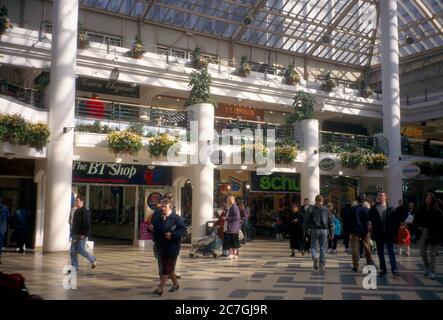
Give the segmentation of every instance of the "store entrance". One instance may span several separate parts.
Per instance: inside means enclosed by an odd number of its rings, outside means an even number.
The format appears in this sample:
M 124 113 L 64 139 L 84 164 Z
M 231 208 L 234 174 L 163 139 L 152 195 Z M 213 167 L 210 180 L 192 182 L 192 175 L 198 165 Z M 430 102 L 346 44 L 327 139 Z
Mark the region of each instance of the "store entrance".
M 134 232 L 134 225 L 135 195 L 136 187 L 131 186 L 90 185 L 90 194 L 89 205 L 91 213 L 91 237 L 94 241 L 110 243 L 125 243 L 133 240 Z
M 3 199 L 3 204 L 7 206 L 10 214 L 5 246 L 17 246 L 17 235 L 21 234 L 24 238 L 26 248 L 34 248 L 35 240 L 36 206 L 36 185 L 31 178 L 0 178 L 0 195 Z M 24 233 L 17 232 L 17 228 L 24 229 Z M 16 212 L 20 212 L 19 216 Z
M 251 220 L 251 224 L 253 231 L 257 236 L 270 237 L 274 235 L 273 225 L 279 215 L 284 209 L 289 207 L 293 203 L 300 203 L 300 192 L 288 193 L 273 193 L 251 192 L 250 195 Z

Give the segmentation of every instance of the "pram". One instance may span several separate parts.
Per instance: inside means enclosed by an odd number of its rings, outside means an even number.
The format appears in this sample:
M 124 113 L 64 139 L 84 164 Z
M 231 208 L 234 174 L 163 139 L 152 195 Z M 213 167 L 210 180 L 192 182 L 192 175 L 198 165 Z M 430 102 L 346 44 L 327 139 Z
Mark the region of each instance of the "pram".
M 197 258 L 201 256 L 211 256 L 214 258 L 218 257 L 215 250 L 221 248 L 221 239 L 217 235 L 218 227 L 211 225 L 208 231 L 209 231 L 207 235 L 197 241 L 197 243 L 192 245 L 189 254 L 190 258 Z

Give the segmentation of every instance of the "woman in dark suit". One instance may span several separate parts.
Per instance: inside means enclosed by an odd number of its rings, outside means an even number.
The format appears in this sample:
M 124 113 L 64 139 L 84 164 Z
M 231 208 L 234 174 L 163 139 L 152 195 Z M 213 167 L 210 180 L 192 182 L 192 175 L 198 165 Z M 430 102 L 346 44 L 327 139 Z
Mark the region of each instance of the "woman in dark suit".
M 291 210 L 289 214 L 289 219 L 287 220 L 287 224 L 288 232 L 290 239 L 291 257 L 295 257 L 295 250 L 300 251 L 303 256 L 305 255 L 306 247 L 304 231 L 304 223 L 303 214 L 299 210 L 298 204 L 291 204 Z
M 154 234 L 154 240 L 158 247 L 158 254 L 161 261 L 160 265 L 163 270 L 159 270 L 161 277 L 159 286 L 153 293 L 161 296 L 165 285 L 169 277 L 172 280 L 173 284 L 169 292 L 174 292 L 178 290 L 179 286 L 175 272 L 175 268 L 177 257 L 180 252 L 181 239 L 185 232 L 186 228 L 182 218 L 173 211 L 173 203 L 168 199 L 164 199 L 161 206 L 163 214 L 156 217 L 152 222 Z

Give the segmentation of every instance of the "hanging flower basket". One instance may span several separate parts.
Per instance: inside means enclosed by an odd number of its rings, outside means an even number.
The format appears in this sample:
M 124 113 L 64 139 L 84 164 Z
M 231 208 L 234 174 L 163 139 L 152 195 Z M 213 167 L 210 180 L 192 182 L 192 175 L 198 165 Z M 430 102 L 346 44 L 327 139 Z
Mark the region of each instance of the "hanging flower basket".
M 132 132 L 126 131 L 114 131 L 107 134 L 107 141 L 109 149 L 116 155 L 118 154 L 122 154 L 137 155 L 139 151 L 143 148 L 142 137 Z
M 39 151 L 41 151 L 49 142 L 50 132 L 47 124 L 41 122 L 33 123 L 26 120 L 21 116 L 17 114 L 13 115 L 5 114 L 0 114 L 0 141 L 9 143 L 13 145 L 26 145 Z
M 382 153 L 370 153 L 372 154 L 367 154 L 364 159 L 364 162 L 368 170 L 383 170 L 383 169 L 388 163 L 388 161 L 386 155 Z
M 192 58 L 193 56 L 192 64 L 194 68 L 199 69 L 203 69 L 207 68 L 208 64 L 208 61 L 201 55 L 201 51 L 200 47 L 197 46 L 194 50 L 193 53 Z
M 365 155 L 361 152 L 343 152 L 345 153 L 341 153 L 339 157 L 341 161 L 342 167 L 345 168 L 355 169 L 357 168 L 363 163 Z
M 320 88 L 323 91 L 328 92 L 332 92 L 335 87 L 336 86 L 334 81 L 331 79 L 331 75 L 329 71 L 325 76 L 325 80 L 321 83 Z
M 296 145 L 277 145 L 275 149 L 275 159 L 276 163 L 280 163 L 289 164 L 293 162 L 297 157 L 298 153 L 298 149 Z
M 158 135 L 149 139 L 148 150 L 152 158 L 157 158 L 161 156 L 167 156 L 168 151 L 172 146 L 176 144 L 180 141 L 179 138 L 166 133 L 162 133 Z

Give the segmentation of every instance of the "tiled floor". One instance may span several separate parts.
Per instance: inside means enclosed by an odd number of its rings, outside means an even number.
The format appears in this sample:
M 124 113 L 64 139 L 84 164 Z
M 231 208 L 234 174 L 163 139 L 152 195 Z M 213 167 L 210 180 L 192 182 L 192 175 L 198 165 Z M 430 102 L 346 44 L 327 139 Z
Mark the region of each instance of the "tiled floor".
M 266 299 L 372 299 L 443 299 L 443 275 L 439 273 L 434 281 L 423 276 L 421 259 L 414 248 L 412 257 L 399 257 L 400 278 L 395 279 L 389 274 L 385 277 L 379 277 L 377 290 L 365 290 L 362 285 L 364 275 L 360 271 L 356 274 L 351 271 L 351 256 L 345 253 L 342 248 L 337 255 L 328 255 L 327 271 L 324 277 L 312 270 L 312 263 L 309 256 L 290 258 L 287 242 L 265 241 L 257 240 L 242 247 L 240 259 L 236 261 L 208 258 L 192 259 L 188 257 L 189 246 L 184 246 L 177 264 L 177 272 L 182 275 L 180 291 L 173 293 L 164 293 L 162 297 L 153 296 L 152 292 L 158 284 L 156 262 L 150 249 L 138 249 L 130 246 L 116 245 L 96 246 L 95 253 L 98 259 L 98 268 L 92 271 L 85 260 L 81 258 L 81 269 L 77 276 L 77 289 L 65 290 L 63 286 L 64 275 L 63 268 L 69 262 L 67 253 L 46 254 L 36 253 L 21 254 L 10 252 L 4 253 L 0 270 L 7 273 L 18 272 L 24 275 L 31 293 L 40 295 L 45 299 Z M 438 270 L 443 270 L 443 252 L 438 258 Z

